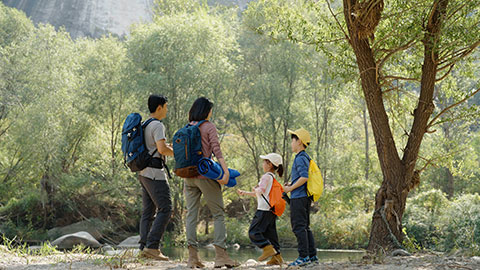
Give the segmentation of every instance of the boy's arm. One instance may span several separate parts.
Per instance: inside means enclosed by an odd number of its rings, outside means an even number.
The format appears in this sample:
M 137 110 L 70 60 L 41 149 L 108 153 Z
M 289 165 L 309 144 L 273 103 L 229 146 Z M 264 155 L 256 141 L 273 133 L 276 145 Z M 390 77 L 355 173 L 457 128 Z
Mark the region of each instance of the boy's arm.
M 301 186 L 307 182 L 308 178 L 302 177 L 300 177 L 293 185 L 289 186 L 285 186 L 284 188 L 284 192 L 288 193 L 292 191 Z
M 306 157 L 302 156 L 302 157 L 297 158 L 294 163 L 295 169 L 299 171 L 300 176 L 299 178 L 293 185 L 284 187 L 284 192 L 288 193 L 305 184 L 308 180 L 309 161 Z

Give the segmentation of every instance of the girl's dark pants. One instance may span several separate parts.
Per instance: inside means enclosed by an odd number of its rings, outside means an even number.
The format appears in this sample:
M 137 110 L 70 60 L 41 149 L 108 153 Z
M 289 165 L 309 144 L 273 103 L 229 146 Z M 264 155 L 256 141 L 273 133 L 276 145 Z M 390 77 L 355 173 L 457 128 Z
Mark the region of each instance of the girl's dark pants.
M 266 246 L 271 244 L 279 254 L 280 249 L 276 227 L 276 215 L 269 211 L 257 210 L 254 217 L 251 222 L 249 230 L 249 237 L 253 244 L 254 244 L 260 248 L 264 248 Z

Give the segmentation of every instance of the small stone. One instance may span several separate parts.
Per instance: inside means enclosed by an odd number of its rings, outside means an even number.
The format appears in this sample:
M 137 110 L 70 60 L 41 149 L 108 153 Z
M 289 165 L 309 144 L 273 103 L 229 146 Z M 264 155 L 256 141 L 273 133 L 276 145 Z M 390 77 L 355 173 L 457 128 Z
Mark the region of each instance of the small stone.
M 408 252 L 402 249 L 397 249 L 392 252 L 392 256 L 410 256 L 412 255 Z
M 245 266 L 249 267 L 258 265 L 258 262 L 253 259 L 251 259 L 247 260 L 244 264 Z

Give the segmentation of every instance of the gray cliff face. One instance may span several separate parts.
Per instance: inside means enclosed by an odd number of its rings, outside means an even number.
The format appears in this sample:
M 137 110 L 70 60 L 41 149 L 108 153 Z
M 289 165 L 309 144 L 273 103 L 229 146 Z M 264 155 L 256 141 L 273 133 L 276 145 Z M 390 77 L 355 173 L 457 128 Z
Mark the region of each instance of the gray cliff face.
M 31 18 L 34 23 L 47 23 L 51 24 L 57 28 L 63 25 L 73 38 L 82 37 L 90 37 L 97 38 L 108 32 L 121 36 L 127 35 L 130 29 L 131 24 L 141 22 L 150 21 L 152 17 L 153 0 L 1 0 L 5 5 L 19 9 L 23 11 Z

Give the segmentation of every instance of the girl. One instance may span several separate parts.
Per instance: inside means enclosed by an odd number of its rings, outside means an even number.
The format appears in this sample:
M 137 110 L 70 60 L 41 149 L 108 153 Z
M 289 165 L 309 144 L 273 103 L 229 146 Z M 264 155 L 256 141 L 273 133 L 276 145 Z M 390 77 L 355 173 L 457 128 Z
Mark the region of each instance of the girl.
M 274 178 L 274 174 L 276 171 L 281 178 L 283 174 L 282 158 L 279 154 L 273 153 L 266 155 L 261 155 L 260 158 L 263 159 L 263 169 L 265 173 L 261 178 L 257 186 L 253 188 L 252 192 L 248 192 L 243 190 L 237 190 L 238 195 L 248 195 L 257 198 L 257 210 L 249 228 L 249 237 L 253 244 L 263 249 L 263 254 L 257 259 L 260 261 L 266 260 L 267 258 L 272 257 L 267 263 L 267 265 L 280 265 L 283 263 L 283 259 L 280 253 L 280 249 L 278 241 L 278 237 L 276 227 L 276 215 L 269 209 L 271 208 L 268 201 Z

